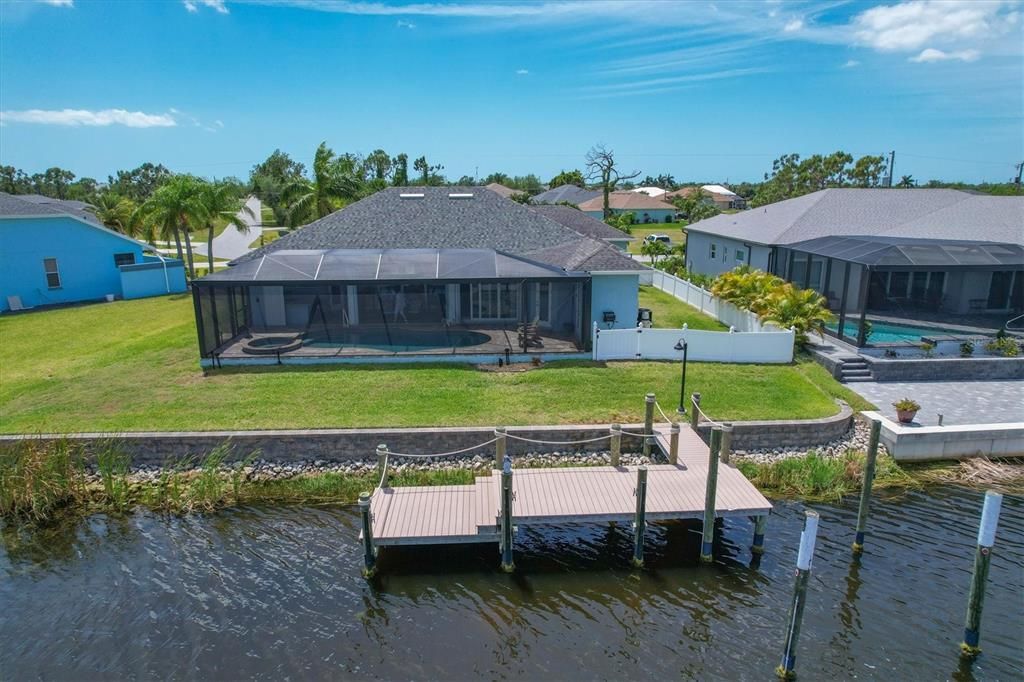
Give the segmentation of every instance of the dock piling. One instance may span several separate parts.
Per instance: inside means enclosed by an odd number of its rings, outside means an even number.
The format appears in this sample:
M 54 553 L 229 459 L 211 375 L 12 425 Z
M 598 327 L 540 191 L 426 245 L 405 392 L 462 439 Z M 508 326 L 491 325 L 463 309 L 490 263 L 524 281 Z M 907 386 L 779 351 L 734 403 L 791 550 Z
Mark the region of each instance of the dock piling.
M 377 463 L 377 472 L 380 482 L 379 487 L 384 488 L 388 488 L 389 486 L 387 475 L 388 457 L 388 448 L 386 444 L 379 444 L 376 449 Z
M 752 554 L 761 556 L 764 552 L 764 539 L 768 515 L 754 517 L 754 532 L 751 550 Z
M 512 462 L 509 456 L 505 455 L 502 466 L 501 483 L 501 570 L 507 573 L 514 572 L 513 551 L 513 532 L 512 503 L 513 499 L 512 480 Z
M 720 453 L 720 461 L 728 465 L 730 463 L 732 438 L 733 434 L 733 425 L 724 424 L 722 427 L 722 437 Z
M 670 438 L 669 442 L 670 446 L 669 450 L 668 459 L 669 463 L 675 465 L 678 461 L 679 442 L 680 434 L 680 424 L 673 422 L 670 427 Z
M 714 529 L 716 513 L 716 499 L 719 453 L 722 436 L 722 428 L 716 425 L 712 429 L 710 441 L 709 462 L 706 484 L 706 494 L 703 521 L 702 542 L 700 558 L 701 562 L 708 563 L 713 562 L 713 551 Z
M 495 434 L 496 438 L 495 447 L 495 452 L 494 469 L 501 469 L 506 452 L 507 446 L 507 431 L 506 427 L 495 427 Z
M 645 395 L 645 406 L 644 429 L 643 448 L 642 452 L 644 457 L 649 457 L 651 452 L 651 448 L 654 437 L 649 434 L 653 434 L 653 420 L 655 407 L 656 397 L 652 392 Z
M 869 513 L 871 494 L 875 472 L 881 426 L 881 420 L 872 419 L 871 424 L 869 442 L 863 475 L 862 487 L 858 511 L 855 539 L 852 548 L 854 553 L 861 553 L 863 549 L 867 521 Z
M 818 512 L 806 510 L 804 528 L 801 534 L 800 544 L 797 561 L 797 572 L 792 603 L 789 613 L 787 632 L 781 664 L 776 669 L 777 676 L 784 680 L 795 679 L 795 651 L 806 601 L 806 592 L 810 574 L 819 518 Z
M 620 424 L 612 424 L 610 427 L 610 464 L 614 467 L 618 467 L 620 463 L 621 453 L 622 429 Z
M 980 652 L 980 625 L 991 556 L 991 550 L 994 544 L 1003 495 L 993 491 L 988 491 L 985 496 L 979 529 L 965 624 L 964 639 L 961 645 L 961 654 L 970 657 L 977 656 Z
M 691 406 L 690 425 L 696 434 L 699 422 L 699 407 L 701 399 L 701 395 L 698 391 L 691 395 Z
M 642 568 L 644 564 L 644 538 L 646 526 L 645 512 L 648 468 L 643 465 L 637 468 L 636 507 L 634 524 L 634 553 L 632 561 L 634 567 Z
M 374 545 L 372 531 L 372 521 L 370 508 L 371 504 L 371 494 L 368 492 L 360 492 L 358 503 L 361 515 L 364 566 L 362 572 L 363 578 L 372 578 L 376 572 L 376 549 Z

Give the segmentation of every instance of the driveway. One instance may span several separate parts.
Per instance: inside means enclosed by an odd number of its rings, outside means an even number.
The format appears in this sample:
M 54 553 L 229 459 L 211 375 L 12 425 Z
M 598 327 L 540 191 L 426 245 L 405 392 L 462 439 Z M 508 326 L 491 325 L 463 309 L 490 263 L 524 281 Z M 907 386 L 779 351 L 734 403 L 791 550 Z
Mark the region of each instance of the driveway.
M 241 211 L 237 214 L 243 221 L 251 226 L 248 234 L 241 232 L 235 225 L 230 225 L 219 235 L 213 239 L 213 254 L 215 258 L 235 259 L 253 250 L 248 246 L 260 236 L 261 226 L 261 201 L 255 197 L 250 196 L 244 204 L 252 210 L 254 218 Z M 194 251 L 205 256 L 207 252 L 207 242 L 194 243 Z
M 929 382 L 851 382 L 844 385 L 878 406 L 883 415 L 895 419 L 895 410 L 892 403 L 905 397 L 912 398 L 922 406 L 915 420 L 924 425 L 936 425 L 940 412 L 944 417 L 944 425 L 1024 422 L 1024 381 L 960 381 L 952 382 L 934 381 Z

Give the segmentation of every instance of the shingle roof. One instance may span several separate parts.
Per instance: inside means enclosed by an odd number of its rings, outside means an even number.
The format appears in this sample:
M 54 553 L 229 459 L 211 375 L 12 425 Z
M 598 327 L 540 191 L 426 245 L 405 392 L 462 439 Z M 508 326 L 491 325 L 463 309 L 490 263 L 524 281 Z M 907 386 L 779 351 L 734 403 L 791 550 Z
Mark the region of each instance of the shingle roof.
M 870 189 L 836 188 L 828 189 L 735 214 L 722 214 L 691 225 L 690 230 L 756 243 L 786 245 L 828 236 L 882 236 L 926 240 L 960 240 L 980 242 L 1024 244 L 1024 197 L 979 195 L 950 189 Z
M 612 192 L 609 196 L 609 205 L 611 209 L 632 211 L 641 210 L 660 210 L 665 209 L 674 210 L 674 205 L 640 192 L 625 191 L 627 192 Z M 603 196 L 598 196 L 579 205 L 580 210 L 603 210 Z
M 387 188 L 316 221 L 236 260 L 240 263 L 279 250 L 335 249 L 472 249 L 491 249 L 525 257 L 569 270 L 627 270 L 644 268 L 609 244 L 586 237 L 523 205 L 505 199 L 495 193 L 480 187 L 410 187 L 406 188 Z
M 594 239 L 611 240 L 631 240 L 631 236 L 585 213 L 581 210 L 569 206 L 559 205 L 530 205 L 531 209 L 583 235 Z
M 97 225 L 102 225 L 94 214 L 86 209 L 89 205 L 84 202 L 72 200 L 61 200 L 36 194 L 14 195 L 0 193 L 0 215 L 26 216 L 31 215 L 71 215 Z
M 491 191 L 496 193 L 505 198 L 509 198 L 519 190 L 512 189 L 499 183 L 491 183 L 485 186 L 485 187 Z
M 540 193 L 532 198 L 533 204 L 556 204 L 562 202 L 567 202 L 576 205 L 602 195 L 600 190 L 591 190 L 579 187 L 575 185 L 562 185 Z
M 62 212 L 43 204 L 25 200 L 20 196 L 16 196 L 0 192 L 0 216 L 52 215 L 60 215 Z

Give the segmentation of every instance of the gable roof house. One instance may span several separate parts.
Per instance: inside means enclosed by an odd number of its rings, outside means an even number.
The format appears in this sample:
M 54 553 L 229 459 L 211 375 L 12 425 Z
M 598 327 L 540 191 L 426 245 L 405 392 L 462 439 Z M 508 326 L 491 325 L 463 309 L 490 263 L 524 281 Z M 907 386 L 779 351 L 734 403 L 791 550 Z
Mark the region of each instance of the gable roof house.
M 482 187 L 414 187 L 385 189 L 314 222 L 234 261 L 231 267 L 199 279 L 193 284 L 202 363 L 437 361 L 497 362 L 542 357 L 580 357 L 589 347 L 593 326 L 633 327 L 638 312 L 638 274 L 645 269 L 602 238 L 589 237 L 532 208 L 512 202 Z
M 616 191 L 609 194 L 609 210 L 614 214 L 633 213 L 635 223 L 662 223 L 673 222 L 676 211 L 675 206 L 658 198 L 652 197 L 642 192 L 624 191 Z M 599 219 L 603 218 L 603 194 L 580 204 L 579 209 L 589 215 Z
M 626 251 L 629 243 L 633 237 L 571 206 L 559 205 L 530 205 L 531 209 L 564 226 L 592 239 L 606 242 L 611 244 L 622 251 Z
M 595 190 L 583 188 L 572 184 L 567 184 L 555 187 L 538 194 L 532 198 L 532 204 L 553 204 L 568 203 L 578 207 L 581 203 L 602 195 L 601 190 Z
M 862 346 L 867 341 L 863 323 L 868 317 L 937 320 L 947 324 L 997 328 L 1024 308 L 1024 197 L 982 195 L 949 189 L 868 189 L 840 188 L 827 189 L 737 214 L 723 214 L 688 226 L 687 267 L 695 272 L 713 276 L 743 264 L 771 272 L 803 288 L 811 288 L 822 294 L 839 319 L 838 329 Z
M 499 183 L 490 183 L 484 187 L 489 190 L 505 198 L 512 198 L 510 197 L 518 192 L 518 190 L 511 188 Z
M 746 209 L 747 205 L 747 200 L 722 185 L 713 184 L 711 185 L 703 185 L 699 189 L 703 191 L 707 202 L 711 203 L 720 210 Z M 695 187 L 684 187 L 667 194 L 665 198 L 670 201 L 676 197 L 687 198 L 699 188 Z
M 81 202 L 56 200 L 36 195 L 13 195 L 0 192 L 0 311 L 4 311 L 115 298 L 134 298 L 186 291 L 183 262 L 148 254 L 151 247 L 105 227 Z

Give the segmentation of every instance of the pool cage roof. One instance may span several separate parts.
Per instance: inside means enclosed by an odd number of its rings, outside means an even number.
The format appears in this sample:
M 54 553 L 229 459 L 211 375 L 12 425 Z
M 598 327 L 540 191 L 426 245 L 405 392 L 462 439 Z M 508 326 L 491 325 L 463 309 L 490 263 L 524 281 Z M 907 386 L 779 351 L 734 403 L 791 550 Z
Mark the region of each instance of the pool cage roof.
M 1024 265 L 1024 249 L 1021 245 L 956 241 L 942 241 L 881 237 L 861 237 L 827 236 L 787 245 L 791 249 L 811 254 L 874 267 L 938 267 L 945 266 L 988 267 L 1017 266 Z
M 427 280 L 455 280 L 585 278 L 587 274 L 572 272 L 490 249 L 332 249 L 328 250 L 280 250 L 230 267 L 202 278 L 197 283 L 215 284 L 392 281 Z

